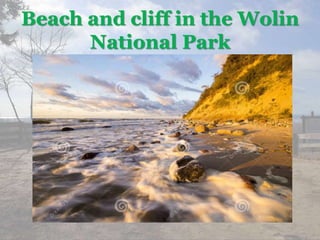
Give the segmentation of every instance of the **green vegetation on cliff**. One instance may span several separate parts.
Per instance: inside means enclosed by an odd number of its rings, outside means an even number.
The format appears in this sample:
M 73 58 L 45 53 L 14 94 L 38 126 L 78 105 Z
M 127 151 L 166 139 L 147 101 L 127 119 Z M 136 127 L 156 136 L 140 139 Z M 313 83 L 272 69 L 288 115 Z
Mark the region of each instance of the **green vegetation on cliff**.
M 217 120 L 221 120 L 260 119 L 274 119 L 291 118 L 292 112 L 292 55 L 229 55 L 223 66 L 221 74 L 215 74 L 213 84 L 203 92 L 193 108 L 183 117 L 186 119 L 191 119 L 208 121 Z

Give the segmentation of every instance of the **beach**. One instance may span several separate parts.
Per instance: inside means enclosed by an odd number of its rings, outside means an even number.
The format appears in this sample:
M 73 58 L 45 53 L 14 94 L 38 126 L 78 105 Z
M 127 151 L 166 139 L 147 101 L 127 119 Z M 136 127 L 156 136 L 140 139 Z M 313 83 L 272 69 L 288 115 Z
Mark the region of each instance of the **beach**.
M 219 129 L 224 129 L 233 130 L 242 129 L 247 133 L 243 136 L 223 135 L 218 135 L 205 134 L 193 136 L 189 140 L 194 143 L 195 147 L 202 149 L 207 149 L 211 147 L 211 152 L 203 154 L 199 156 L 200 161 L 207 167 L 221 171 L 233 171 L 243 175 L 247 175 L 260 176 L 266 178 L 270 181 L 275 183 L 284 185 L 292 188 L 292 159 L 291 155 L 292 143 L 292 131 L 291 127 L 285 127 L 265 126 L 265 124 L 251 124 L 253 123 L 239 126 L 224 126 L 213 129 L 213 132 Z M 283 179 L 269 176 L 267 175 L 271 170 L 273 175 L 283 177 L 287 179 L 287 181 Z M 222 147 L 222 151 L 214 150 Z
M 33 131 L 33 220 L 53 222 L 288 222 L 292 221 L 292 173 L 291 150 L 291 125 L 281 126 L 264 123 L 236 122 L 232 123 L 228 122 L 218 125 L 181 120 L 161 119 L 94 119 L 90 120 L 68 119 L 52 119 L 50 123 L 34 124 Z M 175 179 L 170 171 L 175 164 L 187 158 L 203 170 L 201 178 L 194 180 L 188 177 Z M 205 133 L 197 132 L 197 125 L 205 125 Z

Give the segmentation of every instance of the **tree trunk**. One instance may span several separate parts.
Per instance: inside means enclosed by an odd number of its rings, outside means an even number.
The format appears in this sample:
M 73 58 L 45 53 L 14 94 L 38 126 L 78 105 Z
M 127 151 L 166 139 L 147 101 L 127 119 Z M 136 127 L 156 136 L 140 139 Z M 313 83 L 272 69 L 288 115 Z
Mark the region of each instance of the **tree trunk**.
M 9 92 L 9 89 L 6 88 L 5 90 L 9 100 L 14 111 L 16 118 L 20 123 L 21 121 L 17 112 L 16 108 L 12 99 Z
M 32 121 L 33 118 L 33 90 L 31 86 L 31 96 L 30 111 L 30 117 Z

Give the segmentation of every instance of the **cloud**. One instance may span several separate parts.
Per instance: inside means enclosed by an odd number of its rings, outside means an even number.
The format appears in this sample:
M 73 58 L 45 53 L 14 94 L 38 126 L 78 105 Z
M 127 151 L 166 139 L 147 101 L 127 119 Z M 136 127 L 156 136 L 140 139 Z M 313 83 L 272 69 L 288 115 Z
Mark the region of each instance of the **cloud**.
M 163 97 L 159 96 L 158 99 L 159 103 L 160 103 L 164 106 L 169 106 L 174 104 L 175 102 L 173 98 L 171 97 Z
M 136 98 L 146 100 L 148 100 L 148 98 L 143 92 L 139 91 L 137 91 L 133 92 L 129 91 L 130 87 L 126 82 L 118 82 L 116 83 L 107 81 L 107 80 L 100 79 L 96 77 L 85 75 L 83 75 L 79 78 L 83 81 L 102 88 L 108 92 L 123 96 L 129 96 L 132 98 Z
M 40 75 L 48 77 L 52 77 L 52 73 L 44 69 L 37 69 L 39 70 L 35 70 L 34 73 Z
M 33 85 L 35 88 L 36 89 L 43 94 L 67 100 L 75 100 L 79 99 L 79 97 L 73 94 L 68 92 L 68 89 L 71 88 L 70 86 L 65 84 L 51 83 L 34 83 Z
M 173 97 L 165 97 L 159 96 L 156 101 L 148 99 L 143 92 L 139 91 L 134 92 L 129 95 L 121 96 L 104 96 L 82 97 L 78 97 L 66 91 L 71 87 L 63 84 L 47 83 L 49 84 L 37 83 L 34 85 L 35 89 L 39 90 L 46 95 L 44 99 L 36 99 L 36 103 L 35 108 L 37 108 L 41 105 L 56 106 L 57 109 L 64 108 L 66 107 L 72 109 L 76 108 L 79 109 L 97 113 L 110 112 L 111 110 L 127 112 L 127 113 L 140 112 L 146 114 L 149 116 L 158 116 L 162 115 L 171 116 L 179 116 L 191 109 L 194 103 L 193 101 L 183 100 L 176 101 Z M 76 101 L 69 101 L 71 100 L 78 100 Z
M 81 75 L 80 78 L 83 81 L 87 83 L 89 83 L 93 85 L 101 87 L 105 90 L 109 92 L 115 92 L 116 87 L 114 83 L 111 83 L 105 80 L 100 79 L 96 77 L 87 75 Z
M 314 0 L 306 0 L 302 2 L 303 1 L 297 0 L 290 0 L 292 1 L 277 2 L 278 8 L 279 9 L 284 9 L 286 14 L 290 15 L 294 15 L 299 16 L 299 22 L 300 24 L 304 24 L 308 22 L 313 20 L 313 18 L 308 14 L 312 9 L 311 5 L 313 4 L 310 2 Z
M 191 59 L 185 59 L 183 60 L 172 62 L 167 63 L 167 64 L 170 68 L 173 75 L 180 78 L 185 81 L 189 82 L 193 82 L 199 79 L 202 73 L 198 65 Z
M 237 12 L 239 10 L 233 10 L 228 13 L 235 19 L 232 24 L 229 28 L 225 28 L 224 32 L 231 40 L 232 49 L 241 50 L 241 51 L 254 49 L 253 48 L 258 44 L 261 34 L 261 33 L 257 27 L 251 26 L 243 26 L 240 21 Z M 241 10 L 246 11 L 249 9 L 243 9 Z
M 148 100 L 148 98 L 144 93 L 140 91 L 135 91 L 137 92 L 132 92 L 134 93 L 130 94 L 136 98 L 144 100 Z
M 76 63 L 76 62 L 69 57 L 65 55 L 47 55 L 49 56 L 45 56 L 45 59 L 46 63 L 50 64 L 59 65 L 70 65 Z
M 220 67 L 226 62 L 227 58 L 229 55 L 227 54 L 217 54 L 215 55 L 214 56 L 214 62 L 216 62 Z
M 172 96 L 174 95 L 171 90 L 176 89 L 194 92 L 200 93 L 201 91 L 197 89 L 185 86 L 178 83 L 169 81 L 164 79 L 162 79 L 160 75 L 154 72 L 144 68 L 138 65 L 135 65 L 134 68 L 135 71 L 130 73 L 124 72 L 120 72 L 119 75 L 121 80 L 129 83 L 133 83 L 140 84 L 146 86 L 152 91 L 158 95 L 161 96 L 165 97 Z
M 308 111 L 313 110 L 320 113 L 319 98 L 319 93 L 320 83 L 318 80 L 320 73 L 320 51 L 315 51 L 308 49 L 300 50 L 294 53 L 293 58 L 293 66 L 294 74 L 293 85 L 294 89 L 293 100 L 294 112 L 300 114 L 304 114 Z
M 320 55 L 320 51 L 316 51 L 308 49 L 304 50 L 301 50 L 294 53 L 293 59 L 295 67 L 295 69 L 294 69 L 298 74 L 307 73 L 320 72 L 320 61 L 319 63 Z
M 115 98 L 103 96 L 101 96 L 99 97 L 87 98 L 83 100 L 82 101 L 83 104 L 87 105 L 100 109 L 108 110 L 113 109 L 130 109 L 136 107 L 136 105 L 134 101 L 132 101 L 128 98 L 122 97 L 124 98 Z
M 161 96 L 172 96 L 173 94 L 170 90 L 161 80 L 160 75 L 157 74 L 153 72 L 143 68 L 139 66 L 135 66 L 135 72 L 133 73 L 120 72 L 120 77 L 122 81 L 130 83 L 134 83 L 146 86 L 152 91 Z
M 124 55 L 125 56 L 117 56 L 116 59 L 120 61 L 132 61 L 133 60 L 132 56 L 128 56 Z

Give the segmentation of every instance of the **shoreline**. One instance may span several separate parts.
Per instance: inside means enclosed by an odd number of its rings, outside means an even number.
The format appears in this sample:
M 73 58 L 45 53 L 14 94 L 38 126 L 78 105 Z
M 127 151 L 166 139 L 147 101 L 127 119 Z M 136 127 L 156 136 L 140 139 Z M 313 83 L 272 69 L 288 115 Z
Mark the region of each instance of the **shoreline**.
M 212 125 L 205 126 L 205 133 L 199 133 L 199 128 L 190 125 L 189 121 L 177 120 L 135 121 L 136 124 L 123 125 L 115 124 L 107 128 L 101 128 L 105 123 L 89 122 L 90 128 L 78 128 L 76 122 L 72 131 L 63 131 L 63 124 L 53 126 L 61 131 L 49 131 L 46 127 L 34 135 L 33 168 L 33 220 L 47 222 L 58 221 L 75 222 L 73 221 L 90 222 L 94 221 L 113 222 L 244 222 L 248 221 L 263 222 L 291 222 L 292 182 L 291 154 L 280 146 L 291 143 L 291 135 L 290 128 L 273 128 L 244 123 L 217 127 Z M 130 211 L 118 211 L 116 203 L 122 199 Z M 218 135 L 217 131 L 225 129 L 232 134 Z M 232 135 L 236 129 L 237 136 Z M 244 208 L 239 208 L 244 202 Z M 58 137 L 60 142 L 55 142 Z
M 292 189 L 292 156 L 291 152 L 292 146 L 292 130 L 291 126 L 284 127 L 272 126 L 264 126 L 260 124 L 248 123 L 234 126 L 222 126 L 210 128 L 206 133 L 188 134 L 183 138 L 191 144 L 192 148 L 199 152 L 198 160 L 204 165 L 205 169 L 211 169 L 221 171 L 232 171 L 245 176 L 259 176 L 271 182 L 288 187 Z M 226 134 L 220 135 L 216 133 L 220 129 L 233 131 L 236 130 L 242 130 L 245 134 L 242 136 L 235 136 L 231 134 Z M 190 121 L 186 120 L 185 124 L 190 130 Z M 235 151 L 235 148 L 240 148 L 240 151 Z

